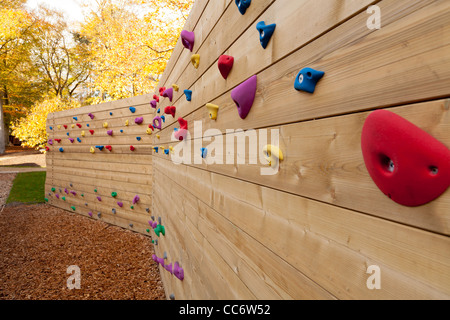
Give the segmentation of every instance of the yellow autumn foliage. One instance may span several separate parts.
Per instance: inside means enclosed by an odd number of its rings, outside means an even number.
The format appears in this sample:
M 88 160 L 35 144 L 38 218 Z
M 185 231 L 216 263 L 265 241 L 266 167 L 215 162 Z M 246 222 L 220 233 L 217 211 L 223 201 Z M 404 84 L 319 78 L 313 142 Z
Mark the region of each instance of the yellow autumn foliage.
M 10 126 L 12 130 L 12 135 L 18 138 L 22 142 L 22 146 L 40 148 L 44 147 L 47 142 L 46 122 L 48 114 L 53 112 L 62 111 L 75 108 L 80 107 L 80 103 L 78 101 L 71 99 L 63 99 L 59 97 L 50 98 L 36 104 L 32 107 L 26 116 L 18 120 L 11 122 Z

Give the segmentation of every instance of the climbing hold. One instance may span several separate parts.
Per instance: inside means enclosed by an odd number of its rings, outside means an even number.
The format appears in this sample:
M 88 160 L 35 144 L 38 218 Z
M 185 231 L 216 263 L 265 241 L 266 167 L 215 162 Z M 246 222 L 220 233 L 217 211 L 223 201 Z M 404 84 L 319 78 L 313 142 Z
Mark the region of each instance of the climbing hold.
M 89 214 L 88 215 L 91 217 L 93 216 L 91 215 L 93 215 L 91 211 L 87 213 Z
M 180 267 L 178 262 L 175 262 L 174 265 L 173 269 L 173 273 L 179 280 L 183 281 L 184 277 L 184 272 L 183 268 Z
M 112 208 L 112 213 L 115 214 L 116 214 L 116 209 L 114 208 Z
M 91 147 L 90 149 L 90 153 L 94 154 L 95 152 L 95 151 L 94 147 Z
M 157 111 L 158 115 L 160 112 L 160 108 L 158 108 Z
M 256 29 L 259 31 L 260 35 L 260 43 L 265 50 L 275 30 L 276 26 L 276 24 L 274 24 L 266 25 L 264 21 L 260 21 L 256 26 Z
M 81 131 L 80 135 L 83 137 L 85 137 L 85 131 Z
M 94 192 L 97 193 L 97 189 L 95 187 Z
M 317 84 L 325 74 L 323 71 L 318 71 L 311 68 L 303 68 L 298 74 L 296 78 L 294 86 L 296 90 L 300 91 L 304 91 L 310 93 L 314 93 Z
M 100 196 L 97 196 L 97 200 L 99 201 L 103 201 L 102 200 Z
M 170 150 L 169 149 L 165 149 L 164 152 L 167 156 L 168 155 Z
M 135 123 L 138 124 L 142 124 L 144 120 L 143 117 L 139 117 L 135 119 Z
M 53 145 L 53 141 L 54 140 L 50 139 L 48 140 L 48 144 Z
M 156 138 L 159 139 L 160 139 L 160 135 L 158 134 L 156 134 Z
M 130 208 L 133 209 L 134 209 L 134 205 L 131 205 Z
M 169 295 L 170 300 L 175 300 L 175 296 L 173 293 Z
M 146 133 L 149 135 L 151 135 L 153 132 L 151 128 L 147 128 Z
M 137 112 L 136 111 L 136 108 L 134 107 L 129 107 L 129 110 L 133 113 Z
M 179 116 L 178 121 L 180 125 L 180 129 L 175 132 L 174 135 L 175 138 L 180 141 L 186 140 L 186 138 L 188 131 L 188 125 L 187 121 L 180 117 Z
M 152 100 L 150 103 L 151 107 L 155 109 L 156 109 L 157 105 L 157 101 L 156 100 Z
M 157 153 L 158 153 L 159 149 L 159 147 L 153 147 L 152 149 Z
M 91 125 L 87 124 L 85 125 L 88 127 Z
M 178 120 L 180 127 L 180 129 L 184 129 L 187 130 L 188 128 L 188 122 L 184 119 L 181 117 L 179 117 Z
M 159 238 L 160 236 L 161 233 L 164 237 L 165 235 L 165 227 L 163 225 L 159 224 L 158 224 L 156 228 L 154 228 L 155 233 Z
M 263 152 L 265 156 L 265 158 L 269 163 L 270 167 L 271 166 L 275 163 L 279 163 L 279 162 L 284 160 L 284 157 L 282 152 L 279 148 L 279 147 L 272 145 L 267 145 L 263 148 Z
M 116 197 L 117 196 L 117 192 L 112 192 L 111 195 L 112 197 Z
M 231 91 L 231 96 L 237 107 L 239 115 L 242 119 L 246 118 L 253 104 L 255 98 L 257 86 L 257 76 L 255 75 L 248 79 Z
M 45 202 L 48 202 L 50 200 L 48 198 L 44 198 Z
M 122 134 L 124 132 L 122 128 L 120 131 Z
M 113 130 L 108 130 L 107 133 L 110 137 L 111 136 L 113 135 Z
M 112 150 L 112 146 L 111 145 L 108 145 L 104 147 L 111 152 Z
M 173 95 L 173 88 L 170 88 L 166 89 L 163 93 L 163 97 L 169 98 L 169 99 L 172 103 Z
M 101 213 L 99 211 L 97 214 L 98 218 L 101 218 Z
M 78 119 L 77 117 L 73 117 L 73 118 L 76 122 Z
M 119 207 L 123 207 L 123 203 L 121 202 L 117 202 L 117 204 Z
M 200 60 L 200 56 L 199 54 L 195 54 L 191 56 L 191 62 L 196 70 L 199 66 Z
M 94 130 L 90 129 L 92 130 L 89 130 L 89 131 L 91 134 L 92 136 L 94 134 Z
M 177 84 L 173 84 L 172 87 L 174 91 L 178 92 L 179 90 L 179 86 Z
M 154 101 L 155 100 L 157 100 L 155 101 L 159 103 L 159 98 L 155 93 L 153 96 Z
M 74 128 L 75 126 L 75 124 L 71 124 L 71 128 Z
M 77 136 L 77 140 L 80 144 L 82 142 L 80 138 L 78 137 Z
M 251 0 L 235 0 L 235 2 L 238 8 L 240 13 L 243 15 L 247 12 L 246 11 L 249 7 L 251 3 Z
M 125 126 L 128 126 L 129 124 L 129 120 L 126 120 L 125 122 Z
M 192 90 L 184 90 L 184 91 L 186 98 L 187 101 L 191 101 L 192 99 Z
M 135 149 L 135 147 L 131 145 L 130 147 L 130 151 L 134 151 Z
M 136 137 L 137 141 L 141 141 L 141 137 Z
M 157 226 L 157 225 L 156 221 L 148 221 L 149 225 L 153 228 L 151 229 L 155 229 Z
M 71 206 L 72 210 L 75 211 L 76 211 L 76 207 L 75 206 Z
M 162 121 L 161 117 L 157 116 L 153 119 L 153 127 L 158 129 L 161 130 L 162 126 Z
M 95 146 L 95 148 L 99 149 L 101 152 L 103 150 L 104 146 Z
M 163 87 L 159 88 L 160 97 L 161 96 L 163 96 L 163 94 L 166 89 L 165 87 Z
M 64 152 L 64 150 L 61 146 L 59 149 L 60 152 Z
M 130 228 L 133 228 L 133 224 L 131 222 L 129 225 Z
M 173 117 L 174 119 L 176 111 L 176 107 L 174 106 L 167 106 L 166 108 L 165 106 L 164 113 L 167 114 L 171 114 Z
M 60 198 L 59 194 L 55 194 L 55 196 L 58 200 Z
M 380 190 L 398 204 L 411 207 L 421 206 L 434 200 L 447 190 L 450 184 L 450 151 L 448 147 L 426 132 L 405 119 L 392 112 L 385 110 L 378 110 L 371 113 L 367 118 L 362 129 L 361 146 L 366 167 L 371 177 Z
M 64 195 L 62 198 L 63 201 L 66 201 L 66 199 Z
M 66 134 L 68 137 L 70 135 L 68 131 Z
M 164 265 L 164 268 L 172 274 L 173 273 L 172 268 L 172 263 L 168 264 L 170 265 Z
M 112 112 L 108 113 L 112 116 L 114 114 Z
M 59 143 L 61 142 L 61 139 L 53 139 Z
M 150 210 L 151 209 L 147 208 L 145 209 L 148 214 L 150 211 Z
M 65 129 L 67 129 L 67 125 L 63 125 Z
M 106 122 L 104 122 L 103 125 L 104 128 L 108 128 L 108 123 Z
M 80 129 L 82 126 L 82 125 L 78 123 L 76 124 Z
M 57 128 L 60 129 L 61 129 L 61 125 L 57 125 Z
M 53 186 L 51 189 L 52 192 L 55 192 L 56 190 Z
M 165 117 L 166 116 L 162 115 L 160 116 L 163 122 L 165 123 Z
M 136 194 L 132 201 L 133 204 L 136 204 L 140 199 L 141 198 L 137 195 Z
M 91 113 L 88 114 L 88 116 L 92 119 L 90 120 L 94 119 L 94 115 Z
M 45 149 L 47 152 L 50 151 L 49 147 L 47 146 L 46 145 Z
M 76 196 L 77 193 L 74 191 L 70 191 L 71 194 L 75 196 Z
M 81 194 L 82 197 L 84 197 L 84 194 Z
M 201 148 L 201 157 L 205 159 L 207 156 L 207 148 Z
M 183 30 L 181 33 L 181 37 L 182 43 L 184 47 L 192 52 L 193 50 L 194 45 L 195 41 L 195 36 L 194 32 L 190 32 L 186 30 Z
M 69 192 L 67 188 L 65 188 L 64 191 L 66 194 L 69 194 Z
M 209 115 L 210 119 L 215 120 L 217 119 L 217 115 L 219 107 L 216 105 L 209 103 L 207 103 L 206 106 L 209 112 Z
M 226 55 L 221 55 L 218 61 L 218 64 L 219 70 L 223 78 L 226 79 L 231 71 L 232 68 L 234 63 L 234 57 Z

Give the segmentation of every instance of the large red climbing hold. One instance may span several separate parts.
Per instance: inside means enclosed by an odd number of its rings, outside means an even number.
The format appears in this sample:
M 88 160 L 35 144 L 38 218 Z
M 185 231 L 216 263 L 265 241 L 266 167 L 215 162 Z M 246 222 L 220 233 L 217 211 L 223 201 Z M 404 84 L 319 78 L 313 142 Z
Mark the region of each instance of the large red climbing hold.
M 221 55 L 218 61 L 218 67 L 221 74 L 224 79 L 227 79 L 228 76 L 231 71 L 232 68 L 234 63 L 234 58 L 231 56 L 225 55 Z
M 91 134 L 92 136 L 94 134 L 94 130 L 90 129 L 92 130 L 89 130 L 89 131 Z
M 175 117 L 176 109 L 176 107 L 174 106 L 166 106 L 164 110 L 165 114 L 170 114 L 174 117 Z
M 426 132 L 405 119 L 387 110 L 377 110 L 369 115 L 366 120 L 362 131 L 361 146 L 366 167 L 373 180 L 380 190 L 394 201 L 402 205 L 413 207 L 424 205 L 434 200 L 447 190 L 450 184 L 450 150 L 442 143 Z

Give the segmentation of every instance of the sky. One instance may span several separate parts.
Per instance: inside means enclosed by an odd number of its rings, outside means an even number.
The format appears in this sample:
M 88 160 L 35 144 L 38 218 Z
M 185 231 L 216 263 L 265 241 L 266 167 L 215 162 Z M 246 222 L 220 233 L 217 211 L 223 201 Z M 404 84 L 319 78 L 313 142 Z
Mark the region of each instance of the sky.
M 49 7 L 58 9 L 64 12 L 69 20 L 73 22 L 80 22 L 83 20 L 83 16 L 81 7 L 79 4 L 80 0 L 27 0 L 27 6 L 32 9 L 37 8 L 38 4 L 43 3 L 49 6 Z

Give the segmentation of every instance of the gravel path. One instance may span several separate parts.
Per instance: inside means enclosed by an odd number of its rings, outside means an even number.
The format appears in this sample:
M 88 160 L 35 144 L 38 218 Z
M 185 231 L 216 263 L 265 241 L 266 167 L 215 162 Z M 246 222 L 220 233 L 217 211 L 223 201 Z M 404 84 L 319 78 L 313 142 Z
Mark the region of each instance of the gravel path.
M 10 192 L 11 188 L 13 184 L 13 181 L 16 175 L 16 173 L 1 173 L 0 176 L 0 208 L 2 208 L 5 204 Z
M 152 260 L 153 246 L 149 237 L 96 220 L 91 219 L 43 204 L 35 205 L 6 206 L 0 214 L 0 300 L 119 300 L 157 300 L 166 299 L 157 264 Z M 68 290 L 67 279 L 72 275 L 67 273 L 67 268 L 73 265 L 78 266 L 81 274 L 81 289 Z

